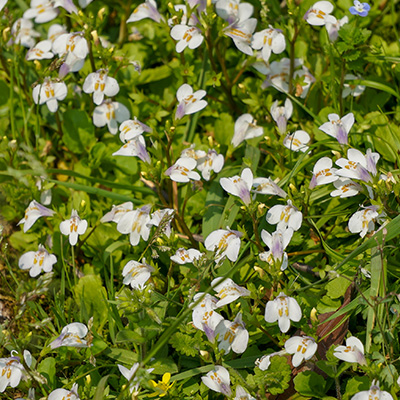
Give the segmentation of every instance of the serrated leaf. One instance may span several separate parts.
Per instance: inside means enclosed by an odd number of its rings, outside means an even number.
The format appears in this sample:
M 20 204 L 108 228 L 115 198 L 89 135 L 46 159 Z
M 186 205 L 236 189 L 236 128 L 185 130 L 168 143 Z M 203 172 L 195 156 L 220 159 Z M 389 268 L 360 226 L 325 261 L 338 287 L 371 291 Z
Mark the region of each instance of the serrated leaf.
M 199 339 L 195 336 L 190 336 L 180 332 L 176 332 L 170 339 L 170 344 L 175 348 L 177 352 L 188 356 L 195 357 L 199 352 Z
M 282 393 L 289 387 L 289 383 L 291 378 L 291 369 L 286 357 L 275 356 L 270 359 L 271 363 L 269 367 L 266 371 L 263 371 L 258 368 L 255 368 L 255 374 L 253 375 L 249 374 L 247 377 L 247 381 L 250 386 L 255 386 L 262 392 L 267 392 L 273 395 L 276 395 Z

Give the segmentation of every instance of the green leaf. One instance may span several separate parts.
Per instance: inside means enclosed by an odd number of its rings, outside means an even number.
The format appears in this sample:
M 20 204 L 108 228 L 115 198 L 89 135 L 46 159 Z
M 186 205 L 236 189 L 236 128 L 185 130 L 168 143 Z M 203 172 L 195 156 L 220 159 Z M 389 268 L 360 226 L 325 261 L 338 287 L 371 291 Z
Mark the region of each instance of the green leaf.
M 294 382 L 295 390 L 304 396 L 308 396 L 312 397 L 323 398 L 325 395 L 325 380 L 322 376 L 318 374 L 313 371 L 306 371 L 300 373 L 294 378 Z
M 120 348 L 108 348 L 102 353 L 105 355 L 109 357 L 118 361 L 118 363 L 124 363 L 122 364 L 132 365 L 136 362 L 138 361 L 138 354 L 129 350 L 124 349 Z
M 217 142 L 221 144 L 229 145 L 233 136 L 234 132 L 234 123 L 233 119 L 231 115 L 226 113 L 221 113 L 218 119 L 215 123 L 215 128 L 214 135 Z
M 368 376 L 357 376 L 348 380 L 346 386 L 344 393 L 343 400 L 347 400 L 349 399 L 355 394 L 361 391 L 368 390 L 370 387 L 370 380 Z
M 252 146 L 248 144 L 246 147 L 245 154 L 245 158 L 250 160 L 251 164 L 251 169 L 253 172 L 257 171 L 258 164 L 260 159 L 260 150 L 256 147 Z
M 118 193 L 111 192 L 100 188 L 75 183 L 59 181 L 53 179 L 49 179 L 46 181 L 54 183 L 60 186 L 62 186 L 76 190 L 105 197 L 115 200 L 125 202 L 130 201 L 135 204 L 142 204 L 141 200 L 136 199 L 132 196 L 123 195 Z
M 131 330 L 125 329 L 121 331 L 116 335 L 116 341 L 117 343 L 130 342 L 134 343 L 141 344 L 146 342 L 146 339 L 137 333 Z
M 390 123 L 386 115 L 381 112 L 375 111 L 365 115 L 365 121 L 371 125 L 369 133 L 376 149 L 382 156 L 382 157 L 391 162 L 399 161 L 398 150 L 400 150 L 400 130 L 398 126 Z
M 96 275 L 87 275 L 80 278 L 78 283 L 74 288 L 74 298 L 76 302 L 81 308 L 81 312 L 83 317 L 86 321 L 93 316 L 94 318 L 94 327 L 98 329 L 102 327 L 106 321 L 108 313 L 107 310 L 107 306 L 105 302 L 107 298 L 107 293 L 102 284 L 101 278 Z
M 93 400 L 103 400 L 104 396 L 104 392 L 106 384 L 107 381 L 110 375 L 105 375 L 107 376 L 102 377 L 98 384 L 94 395 Z
M 150 364 L 150 367 L 155 369 L 151 372 L 157 375 L 163 375 L 163 374 L 168 372 L 172 374 L 178 372 L 178 368 L 176 364 L 170 359 L 164 358 L 158 358 L 154 363 Z
M 201 331 L 197 331 L 195 335 L 189 335 L 179 332 L 176 333 L 171 337 L 170 342 L 177 352 L 189 356 L 194 357 L 198 354 L 200 349 L 199 345 L 201 342 L 201 336 L 197 333 Z
M 343 277 L 338 277 L 331 280 L 330 280 L 326 286 L 327 292 L 327 296 L 331 298 L 332 299 L 336 299 L 343 296 L 351 282 L 350 280 Z
M 8 85 L 3 81 L 5 80 L 0 80 L 0 107 L 6 105 L 9 99 L 9 89 Z
M 205 206 L 206 210 L 203 217 L 202 232 L 203 237 L 206 238 L 209 234 L 215 230 L 220 228 L 219 224 L 221 219 L 221 216 L 223 212 L 225 203 L 224 196 L 224 191 L 219 183 L 220 182 L 213 181 L 211 185 L 206 198 Z
M 66 111 L 63 115 L 63 141 L 70 151 L 79 154 L 81 154 L 90 149 L 96 141 L 94 130 L 94 126 L 91 120 L 85 111 L 72 109 Z
M 54 387 L 55 385 L 56 366 L 56 362 L 55 358 L 51 357 L 47 357 L 42 361 L 40 362 L 38 366 L 37 371 L 45 377 L 50 387 Z
M 400 94 L 397 92 L 391 87 L 380 82 L 371 80 L 355 80 L 354 83 L 366 86 L 375 89 L 384 91 L 400 99 Z

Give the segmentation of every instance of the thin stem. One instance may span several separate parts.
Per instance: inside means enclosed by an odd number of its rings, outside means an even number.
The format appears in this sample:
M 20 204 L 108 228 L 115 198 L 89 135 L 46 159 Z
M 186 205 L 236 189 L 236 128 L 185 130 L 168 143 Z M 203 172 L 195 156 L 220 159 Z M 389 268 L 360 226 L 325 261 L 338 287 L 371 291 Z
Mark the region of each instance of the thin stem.
M 295 42 L 296 42 L 299 31 L 297 23 L 295 21 L 294 26 L 294 33 L 293 37 L 291 41 L 289 41 L 290 47 L 290 62 L 289 83 L 289 93 L 292 93 L 293 87 L 293 80 L 295 65 Z
M 10 107 L 9 105 L 10 113 L 10 119 L 12 136 L 15 141 L 17 139 L 15 129 L 15 119 L 13 103 L 14 103 L 14 70 L 13 66 L 11 66 L 10 71 L 10 95 L 9 99 Z M 14 58 L 14 63 L 15 61 L 15 56 Z
M 124 43 L 127 37 L 127 24 L 126 22 L 129 17 L 131 5 L 131 0 L 128 0 L 126 4 L 125 11 L 120 23 L 120 27 L 118 40 L 118 44 L 121 48 Z
M 342 59 L 341 68 L 340 89 L 339 87 L 339 102 L 340 112 L 340 116 L 343 116 L 344 111 L 343 106 L 343 97 L 342 97 L 344 82 L 346 69 L 345 67 L 346 63 L 344 59 Z
M 57 128 L 60 138 L 62 138 L 63 134 L 61 122 L 58 110 L 58 108 L 55 114 L 57 126 Z

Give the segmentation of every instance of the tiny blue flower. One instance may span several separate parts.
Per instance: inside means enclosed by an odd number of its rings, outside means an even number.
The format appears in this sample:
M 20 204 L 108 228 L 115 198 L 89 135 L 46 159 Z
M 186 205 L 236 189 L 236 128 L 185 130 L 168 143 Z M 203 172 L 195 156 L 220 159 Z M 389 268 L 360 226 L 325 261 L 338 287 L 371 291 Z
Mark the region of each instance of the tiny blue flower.
M 356 0 L 354 0 L 354 6 L 350 7 L 351 8 L 349 10 L 351 14 L 356 15 L 363 17 L 367 16 L 370 9 L 370 5 L 367 3 L 361 3 L 360 1 Z

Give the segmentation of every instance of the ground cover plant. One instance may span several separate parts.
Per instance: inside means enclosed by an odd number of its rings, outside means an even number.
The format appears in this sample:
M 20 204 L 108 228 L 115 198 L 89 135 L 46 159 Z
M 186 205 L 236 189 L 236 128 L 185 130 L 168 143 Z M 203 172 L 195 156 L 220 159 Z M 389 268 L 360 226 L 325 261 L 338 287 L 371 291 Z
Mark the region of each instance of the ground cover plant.
M 205 399 L 396 399 L 400 390 L 399 305 L 400 258 L 397 249 L 400 232 L 399 199 L 400 123 L 399 90 L 399 1 L 391 0 L 362 3 L 358 1 L 198 0 L 177 1 L 33 0 L 0 0 L 0 282 L 0 399 Z

